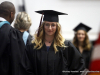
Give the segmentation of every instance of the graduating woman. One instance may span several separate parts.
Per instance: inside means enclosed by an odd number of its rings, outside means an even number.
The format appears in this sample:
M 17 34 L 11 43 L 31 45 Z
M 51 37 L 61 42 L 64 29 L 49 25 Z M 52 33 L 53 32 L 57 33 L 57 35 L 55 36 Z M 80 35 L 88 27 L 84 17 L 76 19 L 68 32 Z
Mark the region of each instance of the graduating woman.
M 82 55 L 82 56 L 84 59 L 86 68 L 88 69 L 89 67 L 90 58 L 91 58 L 92 47 L 88 37 L 87 33 L 91 28 L 86 25 L 82 23 L 79 24 L 79 25 L 74 28 L 75 33 L 76 31 L 73 41 L 74 46 L 79 50 L 79 51 Z
M 78 71 L 84 70 L 84 62 L 82 57 L 78 50 L 77 50 L 71 42 L 67 41 L 65 41 L 65 40 L 62 36 L 60 32 L 61 31 L 61 27 L 59 23 L 58 22 L 58 15 L 65 15 L 63 14 L 67 15 L 67 14 L 59 12 L 52 10 L 43 10 L 41 11 L 36 11 L 37 13 L 44 14 L 43 22 L 41 25 L 41 22 L 38 30 L 38 31 L 34 36 L 35 39 L 31 42 L 33 42 L 32 44 L 27 46 L 27 53 L 26 51 L 29 61 L 25 61 L 28 63 L 27 66 L 27 71 L 29 75 L 79 75 L 82 73 Z
M 15 22 L 14 27 L 20 31 L 22 35 L 23 40 L 25 44 L 26 45 L 31 44 L 32 38 L 32 36 L 27 32 L 29 29 L 32 23 L 31 24 L 31 20 L 29 16 L 26 12 L 19 12 L 17 15 Z

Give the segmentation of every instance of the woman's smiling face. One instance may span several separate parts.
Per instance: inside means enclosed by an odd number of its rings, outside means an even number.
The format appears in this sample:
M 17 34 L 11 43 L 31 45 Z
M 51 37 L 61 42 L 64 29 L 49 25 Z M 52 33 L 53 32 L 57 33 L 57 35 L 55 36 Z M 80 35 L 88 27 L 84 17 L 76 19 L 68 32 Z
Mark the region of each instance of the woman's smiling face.
M 50 22 L 46 21 L 44 25 L 45 36 L 46 35 L 47 35 L 51 36 L 55 34 L 57 27 L 57 23 L 55 22 Z
M 79 42 L 83 42 L 85 39 L 85 31 L 83 30 L 78 30 L 77 33 L 77 38 Z

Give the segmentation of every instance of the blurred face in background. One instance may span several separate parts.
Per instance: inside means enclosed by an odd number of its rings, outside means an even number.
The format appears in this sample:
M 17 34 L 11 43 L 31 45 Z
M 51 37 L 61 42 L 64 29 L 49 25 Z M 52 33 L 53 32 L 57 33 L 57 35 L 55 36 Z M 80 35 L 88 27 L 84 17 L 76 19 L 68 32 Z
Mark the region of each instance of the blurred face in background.
M 57 23 L 55 22 L 50 22 L 46 21 L 44 25 L 45 36 L 46 35 L 51 36 L 54 36 L 55 33 L 57 28 Z
M 84 42 L 86 35 L 84 30 L 78 30 L 77 33 L 77 38 L 79 42 Z

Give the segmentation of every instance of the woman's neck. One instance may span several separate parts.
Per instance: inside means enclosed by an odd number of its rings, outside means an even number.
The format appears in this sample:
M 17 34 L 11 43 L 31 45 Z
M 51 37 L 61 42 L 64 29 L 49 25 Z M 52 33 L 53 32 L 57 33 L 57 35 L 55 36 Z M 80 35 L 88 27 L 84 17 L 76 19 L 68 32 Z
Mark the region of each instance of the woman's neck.
M 82 47 L 83 46 L 83 42 L 79 42 L 78 45 Z
M 52 42 L 53 42 L 54 36 L 51 36 L 45 35 L 44 41 L 46 46 L 51 46 Z
M 21 32 L 28 31 L 26 28 L 26 30 L 22 29 L 20 29 Z
M 44 40 L 45 42 L 49 42 L 49 43 L 53 42 L 54 36 L 51 36 L 45 35 L 45 39 Z
M 79 42 L 78 45 L 78 46 L 80 53 L 83 53 L 83 42 Z
M 25 30 L 20 29 L 21 32 L 24 32 Z

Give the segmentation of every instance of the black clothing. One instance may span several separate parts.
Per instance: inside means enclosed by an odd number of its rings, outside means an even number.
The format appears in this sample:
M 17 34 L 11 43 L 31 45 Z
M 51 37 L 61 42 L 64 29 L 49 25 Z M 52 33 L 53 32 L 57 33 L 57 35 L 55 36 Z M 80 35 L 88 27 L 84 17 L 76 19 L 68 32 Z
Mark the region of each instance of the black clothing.
M 28 59 L 28 62 L 25 64 L 27 64 L 27 68 L 26 69 L 28 73 L 28 75 L 80 75 L 81 73 L 79 71 L 84 70 L 85 69 L 84 65 L 84 61 L 81 55 L 78 50 L 74 47 L 72 43 L 68 41 L 65 42 L 65 43 L 68 47 L 64 49 L 64 48 L 57 47 L 59 51 L 55 54 L 55 52 L 53 46 L 53 42 L 51 45 L 48 51 L 47 50 L 45 43 L 42 48 L 38 50 L 37 49 L 33 49 L 34 45 L 35 44 L 28 45 L 27 47 L 27 51 L 26 51 Z M 78 72 L 77 73 L 73 72 L 71 72 L 72 71 L 78 71 Z M 70 72 L 71 73 L 66 72 L 69 71 L 70 71 Z
M 83 58 L 85 62 L 85 66 L 88 70 L 89 69 L 91 58 L 91 56 L 93 48 L 92 46 L 90 50 L 83 50 L 82 55 Z M 77 49 L 79 50 L 78 47 Z
M 31 44 L 32 38 L 33 37 L 29 34 L 26 45 L 27 45 Z M 22 37 L 23 37 L 23 33 L 25 32 L 21 32 Z
M 29 34 L 27 41 L 27 45 L 31 44 L 32 38 L 33 37 Z
M 8 24 L 4 24 L 0 29 L 0 75 L 26 75 L 24 74 L 25 72 L 24 68 L 23 70 L 24 67 L 22 62 L 21 61 L 23 54 L 25 50 L 25 46 L 21 36 L 20 32 L 13 28 L 9 25 Z

